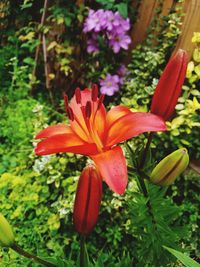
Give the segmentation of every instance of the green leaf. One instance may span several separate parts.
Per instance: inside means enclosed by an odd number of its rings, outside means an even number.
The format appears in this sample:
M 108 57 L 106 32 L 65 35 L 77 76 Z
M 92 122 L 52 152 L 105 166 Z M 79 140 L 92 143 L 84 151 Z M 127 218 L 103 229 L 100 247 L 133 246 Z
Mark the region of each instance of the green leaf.
M 54 264 L 58 267 L 65 267 L 66 265 L 66 263 L 69 263 L 65 260 L 63 260 L 57 257 L 40 257 L 42 258 L 46 261 L 48 261 L 50 263 Z M 68 262 L 70 263 L 66 266 L 74 266 L 69 264 L 71 264 L 72 263 Z
M 200 94 L 200 92 L 196 89 L 195 89 L 191 91 L 191 94 L 194 96 L 199 96 Z
M 162 247 L 165 248 L 167 250 L 173 255 L 182 263 L 187 267 L 200 267 L 200 264 L 188 256 L 184 254 L 183 253 L 168 247 L 164 246 Z
M 199 63 L 196 67 L 195 65 L 194 71 L 195 69 L 195 73 L 199 76 L 197 77 L 200 77 L 200 65 Z
M 128 10 L 127 3 L 121 3 L 117 5 L 117 9 L 120 14 L 125 18 L 129 17 L 128 16 Z
M 196 48 L 193 53 L 193 58 L 196 62 L 200 62 L 200 49 Z
M 83 236 L 81 236 L 82 241 L 81 241 L 80 245 L 81 243 L 80 254 L 81 252 L 81 248 L 82 250 L 82 255 L 83 259 L 82 257 L 83 263 L 82 261 L 83 266 L 88 267 L 92 266 L 90 265 L 89 256 L 87 250 L 86 244 L 85 241 L 85 237 Z M 76 267 L 80 266 L 81 255 L 79 255 L 79 258 L 78 258 L 76 266 L 78 266 Z

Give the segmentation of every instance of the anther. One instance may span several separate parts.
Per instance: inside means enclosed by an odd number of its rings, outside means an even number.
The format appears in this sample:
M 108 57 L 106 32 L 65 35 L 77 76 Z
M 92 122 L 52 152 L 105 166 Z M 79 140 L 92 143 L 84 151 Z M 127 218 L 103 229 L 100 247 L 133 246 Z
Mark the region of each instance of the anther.
M 102 94 L 99 99 L 98 103 L 97 110 L 100 109 L 105 97 L 105 96 L 106 95 Z
M 81 91 L 79 87 L 77 88 L 76 88 L 75 92 L 75 96 L 77 104 L 80 104 L 81 102 Z
M 63 94 L 64 98 L 64 103 L 66 110 L 69 104 L 68 97 L 65 93 Z
M 73 121 L 74 119 L 74 114 L 72 108 L 68 106 L 66 109 L 67 114 L 69 118 L 69 119 Z
M 87 101 L 85 109 L 85 114 L 87 118 L 90 118 L 91 114 L 91 102 L 89 101 Z
M 93 102 L 97 101 L 98 93 L 98 88 L 97 84 L 92 84 L 92 92 L 91 97 L 92 101 L 95 101 Z

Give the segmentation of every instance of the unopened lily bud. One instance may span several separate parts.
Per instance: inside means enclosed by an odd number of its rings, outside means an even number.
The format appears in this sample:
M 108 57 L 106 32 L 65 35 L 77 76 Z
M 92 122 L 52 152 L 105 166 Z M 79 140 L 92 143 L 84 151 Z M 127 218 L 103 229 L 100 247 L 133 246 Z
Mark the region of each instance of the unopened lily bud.
M 154 184 L 157 184 L 162 186 L 166 186 L 171 185 L 180 174 L 185 170 L 188 165 L 189 161 L 189 157 L 187 151 L 187 149 L 183 148 L 177 150 L 170 154 L 160 161 L 156 167 L 153 170 L 151 174 L 150 179 Z
M 185 78 L 187 67 L 188 57 L 186 51 L 179 49 L 177 53 L 170 59 L 163 72 L 156 87 L 155 92 L 152 99 L 151 108 L 151 113 L 158 115 L 165 120 L 169 120 L 173 113 L 182 89 L 182 86 Z
M 82 234 L 86 235 L 90 233 L 93 229 L 97 221 L 101 203 L 102 193 L 102 179 L 99 173 L 96 168 L 92 165 L 88 165 L 83 170 L 79 179 L 76 194 L 73 215 L 73 221 L 76 231 Z
M 12 229 L 10 225 L 4 216 L 0 213 L 0 245 L 6 247 L 11 247 L 14 243 L 14 235 Z

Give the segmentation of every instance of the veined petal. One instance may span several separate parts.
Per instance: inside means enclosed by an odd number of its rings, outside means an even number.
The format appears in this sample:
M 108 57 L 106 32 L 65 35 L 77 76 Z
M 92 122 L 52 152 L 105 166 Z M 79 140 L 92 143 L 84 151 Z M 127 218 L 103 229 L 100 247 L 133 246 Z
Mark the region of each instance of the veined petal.
M 69 134 L 64 134 L 60 135 L 52 136 L 46 139 L 45 139 L 38 143 L 35 149 L 35 153 L 38 155 L 46 155 L 58 153 L 63 152 L 69 152 L 77 154 L 88 155 L 92 155 L 97 153 L 97 149 L 95 144 L 91 144 L 87 143 L 82 140 L 77 136 L 74 134 Z
M 122 106 L 118 105 L 120 106 L 116 106 L 110 109 L 107 114 L 106 118 L 107 128 L 111 128 L 109 127 L 118 119 L 130 113 L 132 113 L 128 107 Z
M 70 106 L 73 111 L 75 119 L 76 120 L 70 121 L 70 124 L 74 132 L 82 138 L 83 140 L 88 141 L 89 141 L 89 137 L 88 139 L 89 134 L 88 131 L 84 118 L 81 108 L 81 106 L 85 106 L 87 102 L 87 101 L 91 100 L 91 93 L 89 89 L 84 89 L 86 90 L 80 91 L 80 102 L 82 103 L 77 103 L 76 99 L 76 95 L 74 95 L 70 102 L 69 106 Z
M 142 133 L 146 132 L 150 132 L 165 131 L 166 129 L 165 123 L 163 119 L 156 115 L 150 113 L 140 112 L 133 112 L 131 113 L 126 115 L 120 118 L 111 125 L 110 129 L 108 129 L 108 134 L 106 144 L 107 147 L 110 147 L 116 144 L 129 139 Z
M 121 147 L 117 146 L 112 149 L 102 153 L 92 156 L 91 157 L 95 163 L 101 175 L 110 188 L 110 189 L 119 194 L 123 194 L 125 190 L 127 184 L 128 178 L 127 173 L 127 169 L 125 157 L 121 148 Z
M 73 133 L 73 132 L 70 126 L 63 124 L 59 124 L 57 125 L 53 125 L 46 128 L 40 131 L 35 137 L 35 139 L 39 139 L 46 138 L 57 135 L 64 134 Z

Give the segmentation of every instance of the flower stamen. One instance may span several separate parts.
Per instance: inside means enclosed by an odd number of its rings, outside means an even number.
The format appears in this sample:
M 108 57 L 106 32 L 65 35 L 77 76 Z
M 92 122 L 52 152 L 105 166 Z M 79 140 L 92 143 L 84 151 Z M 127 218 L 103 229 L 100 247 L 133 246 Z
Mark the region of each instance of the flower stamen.
M 97 109 L 98 111 L 100 109 L 105 97 L 105 96 L 106 95 L 102 94 L 99 99 Z
M 90 118 L 92 109 L 91 104 L 91 102 L 89 101 L 87 101 L 85 109 L 85 114 L 86 118 Z
M 76 102 L 77 104 L 81 104 L 81 91 L 79 87 L 77 89 L 76 87 L 75 94 Z
M 96 84 L 92 84 L 92 89 L 91 98 L 93 102 L 96 102 L 98 97 L 98 86 Z
M 67 114 L 69 119 L 72 121 L 74 121 L 74 114 L 72 108 L 68 106 L 66 109 Z

